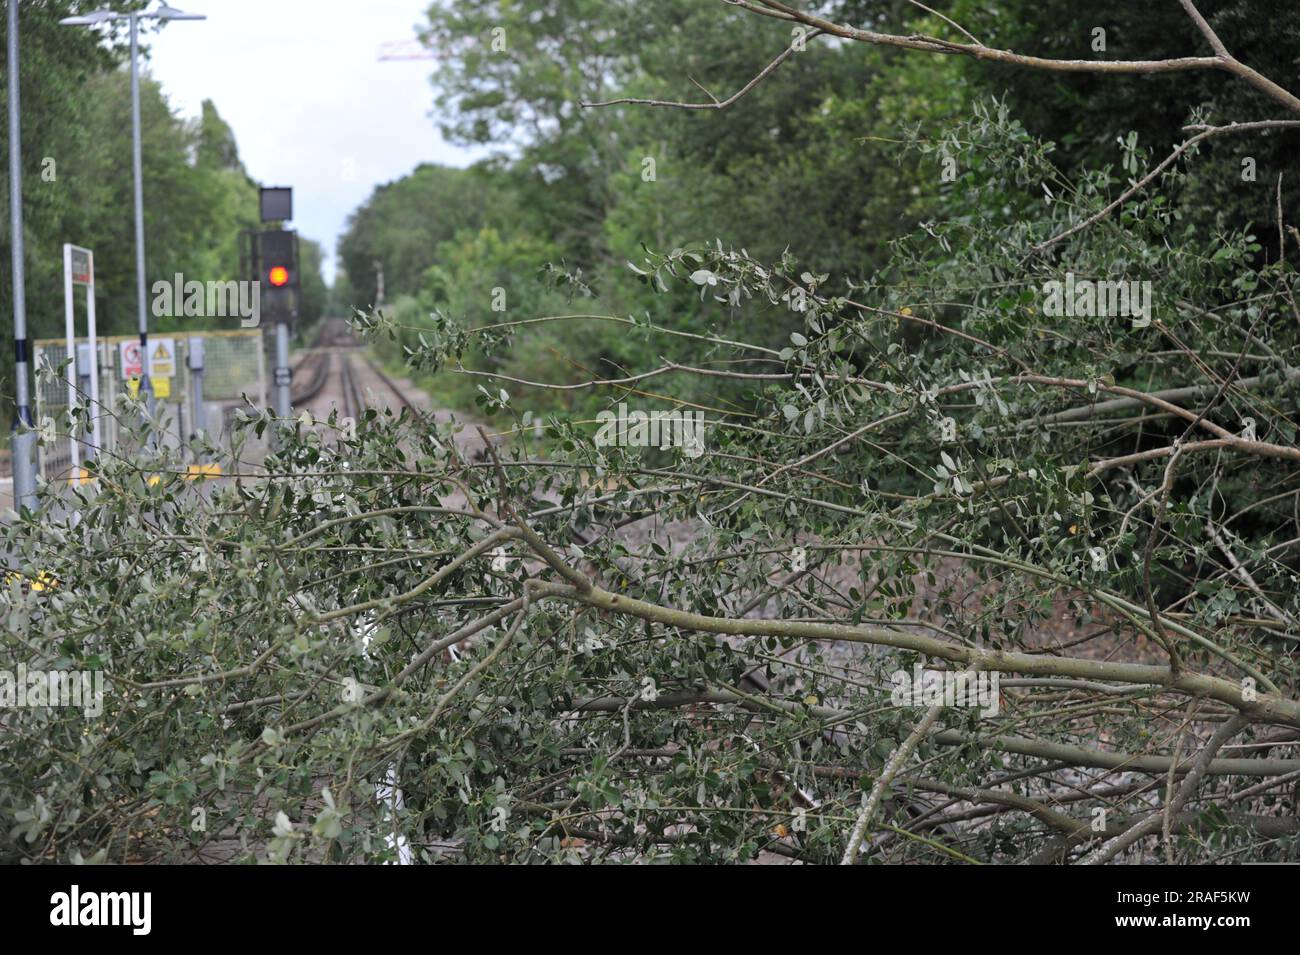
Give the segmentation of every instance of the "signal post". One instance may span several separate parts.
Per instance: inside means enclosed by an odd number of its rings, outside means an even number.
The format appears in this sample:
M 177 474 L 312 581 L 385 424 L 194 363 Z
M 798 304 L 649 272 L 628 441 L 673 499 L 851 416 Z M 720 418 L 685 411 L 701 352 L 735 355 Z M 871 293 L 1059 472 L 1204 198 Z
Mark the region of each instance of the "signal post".
M 261 314 L 270 318 L 275 327 L 273 386 L 273 405 L 277 417 L 286 418 L 292 414 L 290 390 L 289 344 L 291 325 L 297 318 L 300 299 L 298 244 L 296 232 L 280 228 L 245 233 L 248 238 L 248 272 L 259 287 L 261 298 Z M 284 187 L 261 188 L 261 217 L 263 222 L 282 222 L 292 218 L 292 190 Z

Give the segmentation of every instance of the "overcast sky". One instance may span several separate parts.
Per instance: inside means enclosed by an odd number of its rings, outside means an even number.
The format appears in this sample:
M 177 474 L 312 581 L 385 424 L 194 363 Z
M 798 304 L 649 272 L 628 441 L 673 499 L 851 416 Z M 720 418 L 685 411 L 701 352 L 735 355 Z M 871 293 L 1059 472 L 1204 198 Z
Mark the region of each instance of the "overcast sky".
M 403 176 L 423 161 L 465 166 L 481 155 L 443 142 L 429 113 L 432 107 L 431 61 L 377 61 L 380 43 L 412 39 L 430 0 L 172 0 L 174 7 L 208 15 L 206 21 L 174 22 L 148 40 L 152 50 L 148 68 L 161 83 L 173 107 L 186 116 L 197 116 L 203 99 L 210 98 L 233 130 L 249 175 L 264 184 L 294 187 L 294 225 L 303 236 L 321 241 L 327 255 L 326 278 L 333 281 L 335 244 L 348 214 L 379 184 Z

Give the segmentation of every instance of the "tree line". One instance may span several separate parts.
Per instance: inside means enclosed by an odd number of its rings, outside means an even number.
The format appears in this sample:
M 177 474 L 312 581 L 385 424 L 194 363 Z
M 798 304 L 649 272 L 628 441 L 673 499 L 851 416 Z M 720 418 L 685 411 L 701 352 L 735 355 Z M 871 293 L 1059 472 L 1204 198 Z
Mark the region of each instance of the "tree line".
M 108 33 L 58 25 L 61 18 L 84 11 L 72 0 L 24 5 L 20 19 L 20 50 L 27 311 L 30 339 L 64 335 L 62 244 L 68 241 L 95 251 L 98 331 L 101 335 L 130 334 L 136 330 L 135 254 L 128 47 L 123 27 Z M 239 279 L 238 232 L 259 227 L 258 184 L 242 163 L 234 134 L 211 100 L 204 100 L 199 118 L 185 119 L 172 110 L 161 85 L 147 74 L 148 30 L 142 26 L 140 102 L 146 253 L 146 288 L 179 272 L 205 282 Z M 313 323 L 324 308 L 326 294 L 317 242 L 303 238 L 301 242 L 302 318 Z M 0 273 L 0 335 L 12 338 L 12 275 L 7 265 Z M 217 326 L 207 319 L 151 319 L 157 331 L 194 330 Z M 4 210 L 0 239 L 7 262 L 10 251 L 7 184 L 0 198 Z M 101 5 L 121 12 L 146 5 L 121 1 Z M 0 145 L 0 158 L 8 169 L 8 137 Z M 0 94 L 7 96 L 7 73 L 0 77 Z M 7 400 L 12 400 L 12 386 L 3 388 Z

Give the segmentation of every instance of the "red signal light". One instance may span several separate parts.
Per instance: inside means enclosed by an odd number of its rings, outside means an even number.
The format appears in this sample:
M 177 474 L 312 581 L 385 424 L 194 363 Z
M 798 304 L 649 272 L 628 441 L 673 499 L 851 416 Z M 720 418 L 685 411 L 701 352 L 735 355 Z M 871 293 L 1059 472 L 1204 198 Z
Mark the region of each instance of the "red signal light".
M 268 277 L 271 285 L 277 287 L 281 287 L 287 284 L 289 279 L 289 274 L 287 269 L 282 266 L 275 266 L 270 269 Z

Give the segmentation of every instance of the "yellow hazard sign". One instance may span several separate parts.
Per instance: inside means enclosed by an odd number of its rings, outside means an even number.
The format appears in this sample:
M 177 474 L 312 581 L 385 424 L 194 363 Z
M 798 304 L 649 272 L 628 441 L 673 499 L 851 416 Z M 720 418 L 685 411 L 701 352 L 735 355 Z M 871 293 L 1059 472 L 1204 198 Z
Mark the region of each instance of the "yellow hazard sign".
M 170 398 L 171 392 L 171 377 L 154 377 L 151 382 L 152 387 L 155 398 L 162 399 Z
M 149 374 L 151 378 L 169 378 L 175 375 L 176 365 L 176 353 L 175 338 L 158 338 L 150 340 L 148 345 L 149 357 Z

